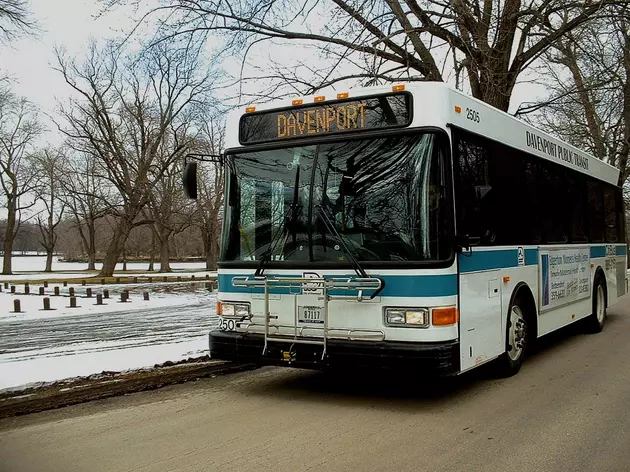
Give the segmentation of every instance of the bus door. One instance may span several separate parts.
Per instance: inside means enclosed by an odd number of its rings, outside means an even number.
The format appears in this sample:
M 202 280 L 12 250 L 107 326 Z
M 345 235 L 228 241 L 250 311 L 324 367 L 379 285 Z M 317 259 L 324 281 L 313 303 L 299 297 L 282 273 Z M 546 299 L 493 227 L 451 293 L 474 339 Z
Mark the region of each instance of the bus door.
M 461 370 L 464 371 L 495 357 L 504 351 L 502 338 L 501 269 L 486 269 L 488 260 L 492 258 L 492 252 L 483 248 L 472 248 L 458 255 L 459 276 L 460 343 Z

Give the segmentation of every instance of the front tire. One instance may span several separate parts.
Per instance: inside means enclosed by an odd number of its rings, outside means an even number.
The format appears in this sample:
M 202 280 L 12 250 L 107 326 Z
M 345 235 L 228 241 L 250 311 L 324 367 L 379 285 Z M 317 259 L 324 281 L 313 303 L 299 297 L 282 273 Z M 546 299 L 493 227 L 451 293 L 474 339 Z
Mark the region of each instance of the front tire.
M 508 311 L 506 345 L 506 352 L 500 356 L 497 363 L 498 372 L 501 377 L 509 377 L 518 373 L 523 363 L 528 345 L 528 326 L 526 312 L 527 306 L 522 298 L 517 296 L 511 304 Z
M 592 307 L 592 314 L 586 318 L 586 327 L 588 332 L 593 333 L 598 333 L 602 331 L 607 317 L 607 306 L 606 287 L 603 278 L 600 274 L 596 274 L 594 281 Z

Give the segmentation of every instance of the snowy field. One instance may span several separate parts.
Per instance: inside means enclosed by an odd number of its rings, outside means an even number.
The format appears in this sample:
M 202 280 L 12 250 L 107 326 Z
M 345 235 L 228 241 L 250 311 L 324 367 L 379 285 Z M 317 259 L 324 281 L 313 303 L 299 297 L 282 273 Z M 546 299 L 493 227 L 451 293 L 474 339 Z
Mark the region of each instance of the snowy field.
M 95 271 L 87 271 L 87 264 L 83 263 L 69 262 L 59 262 L 57 256 L 53 257 L 52 273 L 44 274 L 46 256 L 30 256 L 26 257 L 14 256 L 12 262 L 13 275 L 9 276 L 4 276 L 0 275 L 0 280 L 25 280 L 33 277 L 41 272 L 38 278 L 43 277 L 48 277 L 51 279 L 74 279 L 96 275 Z M 207 273 L 215 276 L 216 272 L 205 272 L 205 263 L 201 262 L 172 262 L 170 265 L 172 270 L 176 272 L 180 275 L 194 274 L 199 276 L 203 276 Z M 148 274 L 148 262 L 134 263 L 127 263 L 127 271 L 146 271 Z M 125 275 L 127 272 L 122 272 L 123 264 L 119 263 L 116 267 L 116 271 L 118 275 Z M 160 263 L 155 261 L 154 267 L 157 272 L 160 268 Z M 97 263 L 96 266 L 97 271 L 102 268 L 102 263 Z M 134 275 L 140 275 L 135 272 Z
M 204 280 L 194 283 L 182 282 L 112 285 L 82 285 L 69 283 L 67 288 L 51 282 L 44 295 L 50 298 L 52 311 L 43 311 L 43 297 L 37 295 L 40 285 L 31 285 L 31 295 L 23 295 L 24 287 L 19 285 L 15 296 L 4 290 L 0 295 L 0 390 L 20 388 L 29 385 L 108 371 L 120 371 L 151 366 L 168 361 L 175 361 L 208 353 L 208 332 L 217 325 L 216 294 L 207 289 Z M 39 278 L 31 270 L 40 270 L 45 257 L 14 257 L 14 270 L 22 272 L 23 278 Z M 189 271 L 201 278 L 207 272 L 196 272 L 197 267 L 204 264 L 175 264 L 171 267 L 178 270 L 177 275 L 183 275 Z M 55 263 L 54 270 L 68 271 L 81 270 L 85 264 Z M 104 300 L 105 306 L 96 306 L 96 294 L 101 293 L 108 288 L 111 299 Z M 70 309 L 69 288 L 74 288 L 78 307 Z M 125 289 L 130 291 L 130 302 L 120 303 L 120 292 Z M 13 313 L 13 301 L 20 298 L 22 313 Z M 86 298 L 86 288 L 93 288 L 93 298 Z M 53 296 L 55 284 L 60 287 L 61 296 Z M 143 300 L 143 291 L 150 291 L 150 301 Z M 146 264 L 138 264 L 138 269 L 146 268 Z M 51 279 L 63 278 L 56 273 Z M 70 274 L 76 278 L 85 275 Z M 136 265 L 128 264 L 130 269 Z M 17 279 L 13 276 L 4 278 Z

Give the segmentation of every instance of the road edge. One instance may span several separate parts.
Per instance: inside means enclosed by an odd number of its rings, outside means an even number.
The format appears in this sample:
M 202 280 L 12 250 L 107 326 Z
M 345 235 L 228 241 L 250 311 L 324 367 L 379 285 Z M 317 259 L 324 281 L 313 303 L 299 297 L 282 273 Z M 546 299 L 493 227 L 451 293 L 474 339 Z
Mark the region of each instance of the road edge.
M 0 419 L 15 417 L 116 396 L 157 389 L 167 386 L 193 381 L 205 378 L 257 369 L 258 365 L 221 361 L 206 361 L 178 364 L 169 363 L 151 368 L 119 372 L 107 372 L 87 377 L 66 380 L 35 388 L 5 393 L 0 395 Z

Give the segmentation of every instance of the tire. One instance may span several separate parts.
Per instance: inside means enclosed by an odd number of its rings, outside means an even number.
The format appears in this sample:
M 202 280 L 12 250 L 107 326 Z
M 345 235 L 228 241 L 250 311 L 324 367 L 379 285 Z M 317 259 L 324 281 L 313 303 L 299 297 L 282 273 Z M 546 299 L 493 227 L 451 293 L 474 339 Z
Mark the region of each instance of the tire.
M 497 361 L 497 369 L 500 377 L 509 377 L 518 373 L 523 363 L 528 347 L 528 343 L 529 339 L 528 330 L 527 304 L 523 298 L 517 295 L 512 302 L 508 310 L 508 317 L 506 325 L 506 351 L 501 355 Z
M 588 333 L 598 333 L 603 330 L 607 316 L 607 307 L 606 286 L 603 278 L 598 272 L 595 277 L 593 287 L 592 310 L 592 314 L 585 319 L 585 326 Z

